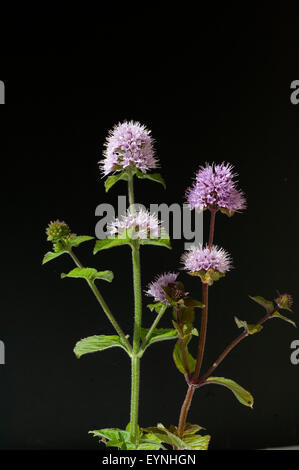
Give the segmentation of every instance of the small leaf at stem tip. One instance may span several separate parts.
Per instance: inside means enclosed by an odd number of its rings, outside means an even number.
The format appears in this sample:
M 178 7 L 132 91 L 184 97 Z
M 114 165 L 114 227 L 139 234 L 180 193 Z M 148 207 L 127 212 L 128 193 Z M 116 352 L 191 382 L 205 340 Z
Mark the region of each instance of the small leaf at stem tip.
M 77 342 L 74 349 L 74 352 L 77 358 L 79 358 L 83 355 L 100 351 L 113 347 L 121 347 L 125 350 L 125 346 L 122 343 L 120 337 L 117 335 L 96 335 L 84 338 Z
M 112 282 L 114 276 L 112 272 L 108 270 L 99 272 L 96 269 L 92 268 L 81 268 L 77 267 L 72 270 L 68 273 L 67 274 L 63 273 L 61 274 L 61 278 L 69 277 L 72 278 L 83 278 L 87 280 L 92 282 L 97 279 L 99 279 L 104 280 L 108 282 Z
M 184 300 L 184 302 L 185 306 L 189 307 L 193 307 L 204 308 L 205 306 L 201 301 L 188 297 L 187 296 Z
M 240 403 L 251 408 L 253 408 L 253 406 L 254 400 L 252 395 L 246 390 L 234 381 L 230 379 L 227 379 L 223 377 L 210 377 L 206 379 L 206 383 L 212 383 L 224 386 L 230 389 Z
M 141 179 L 148 179 L 155 182 L 159 183 L 163 185 L 164 189 L 166 189 L 166 184 L 161 174 L 157 173 L 144 173 L 141 171 L 137 169 L 136 174 L 137 177 Z
M 267 313 L 271 313 L 274 309 L 274 305 L 273 302 L 266 299 L 260 296 L 249 296 L 251 299 L 266 309 Z
M 273 315 L 273 317 L 276 317 L 281 319 L 291 324 L 296 328 L 297 328 L 297 326 L 295 322 L 287 317 L 286 317 L 282 315 L 278 312 L 274 312 Z
M 42 264 L 44 264 L 56 258 L 65 253 L 67 253 L 67 251 L 63 250 L 62 251 L 56 252 L 47 252 L 45 255 L 43 259 Z
M 121 180 L 128 181 L 128 175 L 126 171 L 125 170 L 110 176 L 106 179 L 105 184 L 105 191 L 108 192 L 112 187 L 117 182 Z
M 257 325 L 251 324 L 249 324 L 245 321 L 239 320 L 235 315 L 234 319 L 238 328 L 244 328 L 246 332 L 251 335 L 259 332 L 263 329 L 262 325 L 256 324 Z
M 119 238 L 115 237 L 117 238 L 106 238 L 102 240 L 97 240 L 94 249 L 93 253 L 95 254 L 99 251 L 112 248 L 117 246 L 128 245 L 129 245 L 131 241 L 127 238 Z

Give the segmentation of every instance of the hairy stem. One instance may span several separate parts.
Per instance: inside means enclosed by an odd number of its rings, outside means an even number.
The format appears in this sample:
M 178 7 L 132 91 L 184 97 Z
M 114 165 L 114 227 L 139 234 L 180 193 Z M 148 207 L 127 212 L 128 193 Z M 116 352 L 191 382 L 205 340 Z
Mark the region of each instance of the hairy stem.
M 87 282 L 92 291 L 107 317 L 110 322 L 126 346 L 129 354 L 132 352 L 132 348 L 129 342 L 121 328 L 113 315 L 101 294 L 98 289 L 92 281 L 87 280 Z M 77 257 L 72 250 L 68 250 L 70 255 L 77 267 L 83 268 L 83 266 Z

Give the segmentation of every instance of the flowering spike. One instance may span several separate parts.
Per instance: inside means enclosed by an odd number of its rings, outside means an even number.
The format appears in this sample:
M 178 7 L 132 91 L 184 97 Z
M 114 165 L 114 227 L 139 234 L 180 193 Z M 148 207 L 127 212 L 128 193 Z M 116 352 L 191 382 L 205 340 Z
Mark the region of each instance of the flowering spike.
M 104 158 L 100 163 L 101 169 L 105 176 L 115 171 L 119 171 L 131 167 L 137 168 L 145 174 L 149 169 L 153 169 L 157 167 L 157 161 L 155 157 L 155 152 L 153 146 L 153 139 L 151 136 L 151 131 L 138 122 L 129 121 L 125 121 L 115 126 L 109 133 L 105 143 L 105 149 L 103 154 Z
M 231 257 L 225 250 L 216 246 L 208 247 L 209 246 L 203 247 L 200 245 L 197 247 L 193 246 L 182 255 L 183 270 L 184 269 L 189 272 L 189 274 L 201 277 L 203 283 L 206 283 L 210 285 L 215 281 L 224 276 L 232 267 Z
M 246 208 L 246 200 L 242 191 L 238 190 L 236 187 L 236 181 L 233 179 L 238 175 L 233 172 L 233 166 L 224 162 L 220 164 L 211 164 L 206 163 L 206 166 L 201 166 L 198 171 L 193 186 L 187 189 L 186 194 L 187 199 L 190 209 L 197 209 L 204 210 L 206 209 L 219 210 L 229 216 L 232 216 L 236 211 L 240 211 Z
M 185 291 L 182 289 L 182 285 L 176 281 L 179 273 L 168 272 L 156 277 L 154 281 L 148 285 L 146 292 L 147 296 L 153 296 L 156 302 L 162 302 L 168 305 L 171 305 L 167 298 L 167 295 L 164 289 L 167 289 L 170 297 L 175 301 L 177 301 L 185 297 L 186 295 Z

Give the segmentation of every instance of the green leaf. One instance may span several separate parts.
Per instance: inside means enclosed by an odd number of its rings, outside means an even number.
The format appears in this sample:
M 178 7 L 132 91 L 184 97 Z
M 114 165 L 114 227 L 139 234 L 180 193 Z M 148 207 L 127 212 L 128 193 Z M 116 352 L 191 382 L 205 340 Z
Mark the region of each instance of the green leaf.
M 163 308 L 164 309 L 166 310 L 167 306 L 165 303 L 161 302 L 159 302 L 152 304 L 148 304 L 147 306 L 150 310 L 151 312 L 155 311 L 159 314 Z
M 181 347 L 180 341 L 177 341 L 177 342 L 174 348 L 173 354 L 173 358 L 176 366 L 181 373 L 185 375 L 187 372 L 185 368 L 184 363 Z M 196 363 L 196 359 L 190 354 L 188 350 L 188 346 L 187 346 L 190 339 L 189 337 L 188 340 L 184 340 L 185 345 L 186 357 L 188 365 L 189 371 L 191 374 L 195 369 Z
M 141 179 L 148 179 L 155 182 L 159 183 L 163 185 L 164 189 L 166 189 L 166 185 L 164 180 L 160 173 L 144 173 L 141 171 L 137 169 L 136 174 L 137 177 Z
M 121 180 L 125 180 L 126 181 L 128 180 L 128 176 L 126 171 L 122 171 L 118 173 L 110 176 L 106 179 L 105 184 L 105 189 L 107 193 L 115 183 Z
M 109 348 L 116 347 L 121 347 L 126 350 L 125 346 L 123 345 L 119 336 L 117 335 L 96 335 L 81 339 L 76 344 L 74 350 L 75 355 L 79 358 L 85 354 L 92 353 L 104 350 Z
M 76 236 L 74 237 L 70 237 L 68 241 L 68 244 L 72 247 L 76 247 L 80 245 L 82 243 L 86 241 L 88 241 L 94 239 L 94 237 L 90 236 Z
M 61 278 L 69 277 L 72 278 L 82 278 L 87 279 L 87 280 L 92 282 L 97 279 L 106 280 L 104 281 L 110 282 L 112 281 L 114 276 L 112 272 L 108 270 L 99 272 L 96 269 L 92 268 L 81 268 L 77 267 L 72 270 L 68 273 L 67 274 L 63 273 L 61 274 Z
M 195 434 L 199 431 L 202 430 L 206 429 L 198 425 L 189 423 L 186 423 L 184 430 L 183 435 L 184 436 Z
M 266 299 L 260 296 L 254 296 L 256 297 L 250 296 L 249 296 L 251 299 L 260 305 L 264 308 L 265 308 L 268 313 L 270 313 L 274 310 L 274 306 L 273 302 Z
M 263 327 L 259 324 L 253 325 L 255 324 L 249 324 L 245 321 L 239 320 L 235 315 L 234 319 L 239 329 L 243 327 L 250 335 L 257 333 L 261 331 Z
M 205 435 L 203 436 L 195 434 L 193 435 L 189 435 L 183 438 L 183 440 L 187 446 L 186 448 L 190 450 L 208 450 L 208 448 L 211 437 L 210 435 Z
M 42 263 L 43 264 L 47 263 L 48 262 L 53 259 L 54 259 L 67 252 L 68 251 L 63 250 L 62 251 L 56 252 L 47 252 L 44 257 Z
M 163 424 L 159 423 L 156 427 L 150 427 L 145 429 L 145 431 L 155 435 L 160 441 L 177 447 L 182 448 L 184 449 L 185 443 L 177 436 L 166 429 L 163 425 Z
M 169 329 L 157 328 L 155 329 L 154 329 L 148 342 L 148 345 L 156 342 L 168 340 L 177 339 L 178 335 L 177 331 L 174 329 Z M 148 328 L 141 328 L 141 339 L 144 340 L 149 330 Z
M 143 245 L 152 245 L 164 247 L 170 249 L 172 248 L 171 245 L 169 236 L 165 237 L 165 239 L 163 235 L 163 238 L 151 238 L 139 239 L 140 244 Z
M 286 317 L 282 315 L 278 312 L 274 312 L 273 315 L 273 317 L 276 317 L 281 319 L 291 324 L 296 328 L 297 326 L 295 322 L 287 317 Z
M 117 238 L 106 238 L 102 240 L 97 240 L 94 249 L 93 253 L 95 254 L 99 251 L 112 248 L 118 246 L 124 245 L 128 245 L 131 243 L 130 239 L 126 238 L 119 238 L 115 237 Z
M 234 381 L 230 379 L 227 379 L 223 377 L 210 377 L 205 381 L 208 382 L 220 385 L 222 385 L 230 389 L 236 397 L 239 402 L 248 407 L 253 408 L 253 405 L 254 401 L 253 397 L 249 392 L 239 385 Z
M 176 433 L 172 432 L 159 423 L 156 427 L 147 428 L 144 430 L 152 434 L 162 442 L 172 445 L 179 449 L 184 450 L 207 450 L 210 440 L 210 436 L 204 436 L 193 434 L 188 435 L 182 439 L 178 437 Z

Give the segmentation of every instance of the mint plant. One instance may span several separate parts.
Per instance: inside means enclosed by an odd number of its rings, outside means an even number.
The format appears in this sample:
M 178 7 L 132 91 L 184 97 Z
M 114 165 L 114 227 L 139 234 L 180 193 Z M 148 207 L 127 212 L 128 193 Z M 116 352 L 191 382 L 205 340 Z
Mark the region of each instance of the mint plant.
M 154 302 L 146 305 L 154 316 L 151 328 L 142 327 L 142 288 L 140 262 L 141 251 L 147 244 L 171 249 L 170 239 L 155 215 L 135 205 L 134 186 L 136 179 L 148 179 L 166 186 L 164 180 L 159 173 L 152 172 L 158 165 L 150 132 L 139 123 L 125 122 L 114 127 L 109 134 L 105 144 L 104 159 L 99 163 L 105 178 L 106 193 L 119 181 L 127 181 L 129 208 L 124 216 L 110 222 L 106 239 L 95 241 L 94 254 L 126 245 L 131 250 L 134 293 L 133 338 L 124 332 L 99 290 L 100 281 L 113 282 L 113 273 L 109 270 L 99 271 L 95 268 L 84 266 L 73 251 L 83 243 L 94 239 L 90 236 L 78 236 L 72 233 L 68 225 L 58 220 L 50 223 L 46 231 L 48 240 L 53 244 L 53 250 L 44 255 L 43 264 L 65 254 L 71 257 L 76 267 L 69 272 L 61 274 L 61 278 L 80 278 L 86 281 L 114 330 L 112 335 L 95 335 L 79 340 L 73 349 L 77 357 L 113 347 L 122 348 L 131 359 L 131 385 L 130 420 L 125 429 L 107 428 L 89 431 L 109 447 L 116 447 L 122 450 L 166 450 L 170 446 L 175 449 L 208 450 L 210 437 L 200 425 L 188 422 L 188 414 L 195 391 L 207 385 L 216 384 L 229 388 L 241 404 L 253 407 L 253 396 L 233 380 L 213 375 L 215 370 L 233 348 L 248 336 L 260 332 L 264 323 L 270 319 L 279 318 L 296 325 L 292 320 L 282 315 L 281 310 L 291 310 L 292 298 L 289 294 L 279 295 L 272 301 L 259 296 L 250 298 L 266 310 L 265 314 L 255 325 L 235 317 L 236 326 L 244 331 L 222 352 L 205 373 L 201 373 L 207 334 L 209 289 L 232 268 L 231 256 L 223 249 L 213 245 L 216 215 L 222 213 L 230 217 L 246 208 L 246 201 L 243 192 L 237 189 L 232 166 L 226 163 L 200 167 L 193 185 L 186 193 L 190 210 L 210 211 L 210 226 L 208 243 L 204 246 L 193 246 L 182 255 L 183 269 L 190 275 L 197 277 L 202 286 L 202 296 L 200 300 L 194 298 L 187 293 L 176 272 L 170 272 L 157 276 L 145 291 L 147 296 L 153 297 Z M 182 404 L 178 424 L 167 427 L 160 423 L 156 426 L 139 427 L 140 368 L 143 355 L 149 347 L 159 341 L 174 340 L 173 360 L 179 372 L 184 375 L 187 386 L 186 396 Z M 161 319 L 170 308 L 173 317 L 169 316 L 169 328 L 157 328 Z M 189 342 L 198 340 L 198 357 L 193 357 L 189 350 Z

